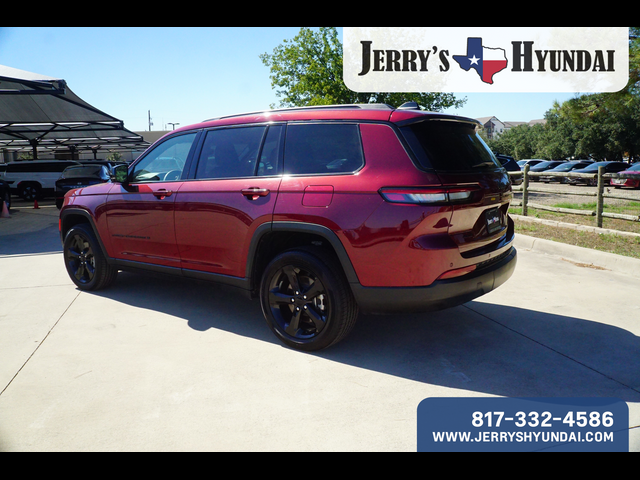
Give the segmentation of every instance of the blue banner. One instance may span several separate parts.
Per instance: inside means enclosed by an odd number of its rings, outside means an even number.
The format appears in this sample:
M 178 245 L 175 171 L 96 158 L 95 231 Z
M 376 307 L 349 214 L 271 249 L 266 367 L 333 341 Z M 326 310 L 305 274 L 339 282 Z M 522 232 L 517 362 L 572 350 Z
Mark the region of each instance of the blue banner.
M 423 400 L 418 409 L 418 451 L 422 453 L 435 452 L 629 452 L 629 409 L 626 403 L 616 399 L 557 399 L 457 398 L 434 398 Z

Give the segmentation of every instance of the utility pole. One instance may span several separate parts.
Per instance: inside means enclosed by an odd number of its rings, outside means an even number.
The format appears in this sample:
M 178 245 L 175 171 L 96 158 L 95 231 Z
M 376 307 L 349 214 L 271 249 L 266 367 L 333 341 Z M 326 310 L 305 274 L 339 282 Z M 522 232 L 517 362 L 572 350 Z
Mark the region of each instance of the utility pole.
M 149 128 L 150 133 L 152 131 L 152 127 L 153 125 L 150 110 L 148 112 Z

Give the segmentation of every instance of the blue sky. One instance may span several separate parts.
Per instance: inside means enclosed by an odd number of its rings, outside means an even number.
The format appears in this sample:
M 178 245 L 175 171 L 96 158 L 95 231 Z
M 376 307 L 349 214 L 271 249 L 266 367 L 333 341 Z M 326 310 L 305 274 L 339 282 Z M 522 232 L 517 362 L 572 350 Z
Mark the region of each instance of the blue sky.
M 269 69 L 262 64 L 258 55 L 271 52 L 286 39 L 293 39 L 302 27 L 0 27 L 0 64 L 19 69 L 66 80 L 70 88 L 85 101 L 125 122 L 126 128 L 135 131 L 148 130 L 148 110 L 153 118 L 153 130 L 170 129 L 169 122 L 178 123 L 184 126 L 217 116 L 266 109 L 279 102 L 269 80 Z M 466 107 L 450 112 L 475 118 L 494 115 L 504 121 L 527 121 L 542 118 L 556 100 L 562 101 L 572 98 L 571 94 L 462 94 L 458 97 L 468 97 Z

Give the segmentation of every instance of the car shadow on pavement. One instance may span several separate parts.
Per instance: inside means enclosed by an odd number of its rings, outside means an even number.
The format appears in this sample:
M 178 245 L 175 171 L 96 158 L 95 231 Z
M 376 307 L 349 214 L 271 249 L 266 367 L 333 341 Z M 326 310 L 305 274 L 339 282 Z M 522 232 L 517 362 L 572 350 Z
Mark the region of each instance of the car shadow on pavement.
M 232 288 L 194 280 L 154 274 L 120 272 L 115 285 L 107 290 L 96 292 L 92 294 L 120 302 L 126 305 L 169 315 L 185 321 L 191 329 L 203 332 L 212 329 L 219 329 L 252 338 L 277 343 L 276 338 L 272 340 L 270 331 L 264 321 L 259 302 L 250 300 L 238 290 Z
M 506 397 L 592 397 L 617 398 L 632 402 L 640 402 L 640 338 L 627 330 L 587 320 L 514 307 L 473 302 L 461 307 L 428 315 L 361 318 L 354 334 L 335 352 L 328 351 L 327 357 L 364 368 L 377 369 L 385 373 L 428 384 Z
M 513 307 L 472 302 L 464 306 L 433 314 L 379 317 L 375 316 L 362 316 L 350 337 L 337 346 L 312 355 L 344 364 L 431 385 L 506 397 L 597 397 L 618 398 L 624 401 L 640 403 L 640 338 L 626 330 L 596 322 Z M 165 277 L 121 273 L 113 289 L 95 294 L 131 306 L 174 316 L 196 331 L 216 329 L 274 344 L 279 344 L 266 325 L 258 301 L 251 301 L 236 291 L 207 284 Z

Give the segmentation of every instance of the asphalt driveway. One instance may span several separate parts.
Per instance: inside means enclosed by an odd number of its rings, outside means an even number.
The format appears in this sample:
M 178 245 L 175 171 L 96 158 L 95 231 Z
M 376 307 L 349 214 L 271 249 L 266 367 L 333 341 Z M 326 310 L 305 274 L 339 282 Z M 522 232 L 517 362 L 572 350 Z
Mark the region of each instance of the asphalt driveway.
M 615 397 L 628 403 L 631 414 L 631 451 L 640 450 L 640 278 L 610 269 L 589 268 L 566 248 L 546 255 L 522 237 L 518 270 L 510 282 L 494 293 L 459 308 L 427 316 L 363 317 L 349 339 L 329 351 L 311 355 L 289 351 L 277 342 L 264 322 L 259 306 L 230 291 L 195 282 L 121 274 L 115 288 L 98 294 L 80 293 L 65 275 L 57 231 L 57 209 L 44 205 L 38 211 L 26 206 L 12 210 L 12 219 L 0 219 L 0 452 L 60 451 L 345 451 L 416 452 L 417 408 L 424 398 L 461 397 Z

